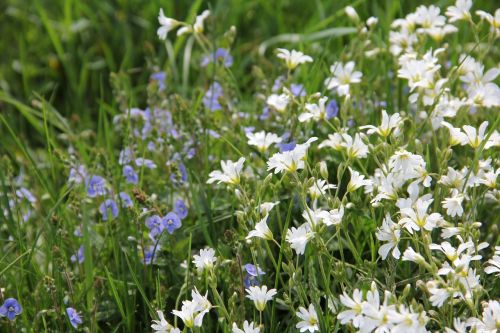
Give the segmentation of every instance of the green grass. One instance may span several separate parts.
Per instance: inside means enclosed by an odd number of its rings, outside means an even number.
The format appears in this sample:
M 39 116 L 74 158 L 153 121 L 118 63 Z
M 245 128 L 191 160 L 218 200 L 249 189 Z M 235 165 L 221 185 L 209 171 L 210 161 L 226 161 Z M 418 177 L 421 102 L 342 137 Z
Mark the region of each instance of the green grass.
M 281 279 L 290 270 L 298 269 L 311 289 L 309 297 L 319 300 L 322 292 L 340 294 L 355 276 L 361 276 L 365 287 L 385 274 L 375 272 L 380 262 L 373 234 L 384 214 L 378 211 L 354 212 L 338 240 L 332 241 L 330 250 L 339 256 L 345 252 L 348 262 L 362 269 L 363 274 L 339 266 L 338 260 L 325 259 L 326 270 L 313 264 L 295 268 L 291 252 L 257 247 L 249 258 L 243 237 L 248 228 L 234 228 L 242 222 L 233 214 L 240 208 L 238 199 L 232 194 L 205 184 L 209 172 L 218 168 L 219 161 L 250 155 L 242 124 L 230 117 L 240 111 L 248 113 L 255 125 L 262 108 L 254 92 L 266 93 L 263 84 L 270 85 L 281 71 L 272 52 L 277 46 L 311 51 L 316 61 L 293 78 L 310 92 L 324 90 L 323 81 L 332 62 L 352 56 L 363 70 L 365 80 L 356 93 L 368 110 L 376 110 L 373 101 L 388 100 L 388 109 L 395 112 L 408 110 L 407 98 L 402 98 L 402 80 L 395 81 L 387 75 L 397 68 L 386 53 L 378 60 L 365 59 L 349 41 L 357 37 L 357 32 L 342 10 L 352 4 L 364 19 L 373 16 L 379 17 L 379 26 L 372 37 L 380 48 L 387 44 L 391 21 L 431 1 L 301 1 L 295 0 L 145 1 L 7 0 L 0 3 L 0 213 L 0 277 L 0 299 L 15 297 L 23 304 L 24 311 L 14 324 L 0 320 L 0 332 L 17 332 L 22 326 L 29 332 L 67 332 L 70 326 L 64 311 L 66 306 L 76 307 L 83 314 L 85 332 L 147 332 L 157 309 L 179 309 L 181 301 L 190 297 L 191 286 L 201 283 L 178 266 L 184 259 L 191 265 L 192 253 L 207 245 L 214 247 L 221 258 L 245 258 L 243 262 L 265 262 L 270 268 L 268 286 L 283 287 Z M 172 167 L 163 167 L 174 152 L 182 149 L 184 142 L 172 142 L 155 158 L 162 167 L 152 171 L 140 169 L 140 184 L 132 187 L 124 182 L 118 156 L 120 149 L 131 141 L 132 121 L 117 132 L 112 118 L 130 107 L 149 106 L 169 106 L 177 124 L 195 139 L 199 154 L 186 164 L 189 174 L 189 186 L 178 189 L 168 179 Z M 164 237 L 162 254 L 156 265 L 143 266 L 140 247 L 147 238 L 144 225 L 144 213 L 138 207 L 120 210 L 120 218 L 106 223 L 99 222 L 95 203 L 86 197 L 83 188 L 70 188 L 67 183 L 68 170 L 75 162 L 70 155 L 75 155 L 89 170 L 106 178 L 116 191 L 144 191 L 147 198 L 144 205 L 150 211 L 169 211 L 177 194 L 187 198 L 191 213 L 175 237 Z M 215 68 L 205 71 L 196 64 L 200 59 L 201 51 L 195 46 L 191 55 L 185 52 L 189 39 L 170 36 L 172 57 L 156 34 L 159 7 L 169 16 L 190 22 L 202 9 L 209 8 L 213 13 L 208 23 L 208 33 L 218 45 L 230 47 L 234 63 L 230 70 Z M 299 193 L 287 190 L 298 184 L 289 176 L 271 184 L 264 182 L 266 157 L 253 152 L 258 181 L 246 187 L 253 206 L 260 200 L 283 200 L 281 207 L 275 214 L 275 232 L 281 235 L 301 216 Z M 217 277 L 219 291 L 234 319 L 258 317 L 254 310 L 239 303 L 241 262 L 231 260 Z M 239 103 L 231 109 L 213 115 L 202 108 L 202 96 L 214 76 L 222 79 L 224 87 Z M 17 187 L 15 176 L 26 175 L 19 182 L 30 188 L 38 198 L 34 218 L 25 224 L 20 223 L 22 211 L 11 208 L 9 200 Z M 293 332 L 284 302 L 274 302 L 267 314 L 270 332 Z M 445 169 L 439 162 L 446 146 L 423 147 L 413 142 L 412 147 L 425 157 L 436 173 Z M 379 283 L 394 289 L 405 287 L 394 282 L 400 276 L 411 276 L 411 266 L 404 265 L 396 270 L 387 268 L 387 280 Z M 169 95 L 157 93 L 149 78 L 152 73 L 161 70 L 167 73 Z M 472 32 L 463 28 L 463 35 L 454 35 L 447 41 L 453 49 L 469 48 L 460 41 L 472 39 Z M 499 209 L 482 206 L 473 217 L 479 221 L 494 221 Z M 494 46 L 482 61 L 488 69 L 498 64 L 500 50 Z M 209 315 L 204 332 L 224 332 L 217 323 L 218 309 Z M 86 260 L 80 265 L 72 264 L 69 257 L 78 250 L 82 244 Z M 494 1 L 475 1 L 474 7 L 494 13 Z M 498 242 L 498 228 L 493 227 L 483 238 L 491 244 Z M 499 128 L 498 115 L 486 113 L 483 118 L 494 128 Z M 371 112 L 367 117 L 355 115 L 366 124 L 376 124 L 380 117 Z M 224 129 L 220 140 L 210 139 L 206 129 Z M 291 120 L 279 128 L 270 129 L 280 134 L 286 129 L 296 129 L 297 123 Z M 326 157 L 330 163 L 340 165 L 343 161 L 334 155 Z M 154 193 L 165 200 L 157 205 L 150 197 Z M 76 238 L 72 232 L 81 225 L 82 238 Z M 410 128 L 407 132 L 417 138 L 418 128 Z M 330 179 L 337 183 L 336 170 L 331 169 Z M 140 151 L 147 157 L 147 146 L 141 142 Z M 436 1 L 442 9 L 452 1 Z M 226 33 L 231 26 L 236 26 L 236 34 Z M 491 290 L 498 296 L 498 280 Z M 465 125 L 470 118 L 466 116 L 458 120 Z M 372 173 L 377 164 L 371 163 L 368 170 Z M 446 195 L 438 193 L 435 204 Z M 185 59 L 195 65 L 188 68 Z M 441 132 L 440 143 L 447 138 Z M 70 145 L 75 154 L 67 153 Z M 315 258 L 310 250 L 306 255 Z

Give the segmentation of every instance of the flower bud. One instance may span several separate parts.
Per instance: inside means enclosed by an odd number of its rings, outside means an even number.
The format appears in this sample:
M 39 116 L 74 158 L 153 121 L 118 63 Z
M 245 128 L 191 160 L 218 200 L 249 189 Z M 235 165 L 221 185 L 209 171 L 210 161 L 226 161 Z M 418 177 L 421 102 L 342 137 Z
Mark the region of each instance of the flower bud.
M 347 6 L 346 8 L 345 6 L 345 12 L 348 17 L 353 21 L 357 23 L 360 20 L 358 15 L 355 9 L 351 6 Z
M 329 174 L 328 171 L 328 167 L 325 161 L 321 161 L 319 164 L 319 168 L 320 174 L 325 180 L 328 179 Z

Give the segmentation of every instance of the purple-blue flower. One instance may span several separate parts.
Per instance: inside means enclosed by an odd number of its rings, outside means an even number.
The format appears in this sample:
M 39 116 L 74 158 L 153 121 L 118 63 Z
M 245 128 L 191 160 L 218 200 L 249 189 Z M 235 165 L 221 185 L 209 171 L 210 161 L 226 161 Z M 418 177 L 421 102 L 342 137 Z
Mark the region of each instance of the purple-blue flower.
M 182 224 L 181 220 L 178 215 L 174 212 L 170 212 L 164 217 L 163 217 L 162 221 L 165 226 L 165 227 L 170 234 L 173 234 L 174 230 L 180 228 Z
M 156 82 L 157 82 L 158 86 L 160 91 L 162 91 L 166 88 L 165 81 L 166 77 L 166 73 L 163 71 L 159 71 L 161 72 L 153 73 L 150 77 L 150 79 Z
M 202 60 L 201 65 L 202 67 L 206 67 L 209 64 L 213 62 L 220 61 L 222 62 L 223 66 L 227 68 L 232 66 L 233 62 L 233 58 L 227 49 L 222 48 L 218 48 L 217 50 L 210 55 L 205 55 Z
M 337 103 L 336 100 L 332 100 L 327 104 L 326 109 L 326 119 L 328 120 L 334 117 L 338 117 L 339 107 Z
M 23 187 L 16 191 L 16 193 L 17 197 L 21 199 L 25 198 L 26 199 L 31 203 L 33 204 L 37 201 L 35 196 L 27 189 Z
M 157 167 L 155 163 L 151 160 L 142 158 L 138 158 L 135 160 L 135 164 L 139 167 L 145 166 L 146 168 L 150 169 L 154 169 Z
M 132 156 L 133 152 L 131 148 L 127 147 L 120 152 L 119 159 L 119 164 L 121 165 L 130 163 L 132 160 Z
M 295 97 L 302 97 L 306 95 L 306 92 L 304 86 L 301 84 L 294 84 L 292 83 L 290 87 L 290 90 Z
M 123 174 L 126 179 L 127 182 L 131 184 L 137 184 L 138 182 L 138 176 L 134 169 L 129 165 L 125 165 L 123 168 Z
M 155 262 L 157 255 L 160 250 L 160 246 L 158 243 L 156 246 L 154 245 L 149 246 L 148 248 L 144 250 L 144 263 L 145 265 L 149 265 Z
M 86 180 L 86 183 L 87 195 L 92 198 L 99 196 L 105 195 L 106 193 L 106 189 L 105 187 L 106 183 L 105 179 L 101 177 L 96 175 L 92 175 L 91 177 Z
M 265 106 L 262 111 L 262 112 L 259 116 L 259 120 L 265 120 L 269 118 L 270 114 L 270 110 L 268 106 Z
M 246 270 L 246 275 L 244 279 L 244 283 L 246 288 L 253 286 L 260 285 L 261 280 L 262 282 L 261 276 L 266 274 L 265 273 L 265 272 L 260 269 L 259 267 L 249 263 L 249 264 L 244 265 L 244 269 Z
M 223 91 L 222 86 L 217 82 L 213 82 L 208 89 L 203 98 L 203 103 L 206 108 L 212 111 L 220 110 L 223 108 L 222 107 L 219 102 L 219 98 L 223 95 Z
M 16 316 L 22 313 L 22 308 L 21 306 L 15 298 L 8 298 L 0 308 L 0 316 L 5 317 L 7 317 L 10 321 L 14 320 Z
M 133 202 L 131 198 L 128 194 L 124 192 L 120 192 L 119 194 L 120 200 L 121 198 L 122 207 L 129 208 L 129 207 L 133 207 Z
M 76 328 L 83 323 L 83 322 L 80 316 L 77 311 L 73 308 L 71 307 L 66 308 L 66 310 L 68 317 L 68 318 L 71 324 L 74 328 Z
M 72 263 L 78 262 L 79 264 L 83 263 L 84 259 L 84 248 L 82 244 L 79 249 L 75 255 L 72 255 L 70 259 Z
M 178 216 L 180 219 L 184 219 L 188 214 L 188 209 L 186 205 L 183 200 L 179 199 L 175 201 L 174 206 L 174 211 Z
M 172 172 L 169 177 L 170 181 L 176 186 L 182 185 L 183 183 L 187 182 L 188 177 L 187 170 L 184 164 L 180 161 L 174 161 L 174 163 L 172 163 L 173 168 Z
M 161 217 L 157 215 L 154 215 L 147 218 L 146 219 L 145 223 L 147 227 L 150 231 L 150 237 L 153 239 L 158 235 L 162 233 L 165 228 L 165 224 L 162 221 Z
M 116 218 L 118 215 L 118 211 L 119 213 L 118 207 L 115 201 L 111 199 L 107 199 L 100 205 L 99 210 L 102 215 L 103 222 L 108 220 L 108 216 L 111 215 L 112 219 Z

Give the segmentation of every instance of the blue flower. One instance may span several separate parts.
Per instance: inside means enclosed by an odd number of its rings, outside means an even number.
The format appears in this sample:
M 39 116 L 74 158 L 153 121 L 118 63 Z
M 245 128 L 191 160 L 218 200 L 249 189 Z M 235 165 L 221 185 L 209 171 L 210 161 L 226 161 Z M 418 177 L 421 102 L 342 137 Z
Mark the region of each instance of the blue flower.
M 339 107 L 337 103 L 336 100 L 332 100 L 327 104 L 326 109 L 326 119 L 328 120 L 334 117 L 338 117 Z
M 174 203 L 174 211 L 178 216 L 180 219 L 184 219 L 188 214 L 188 209 L 183 200 L 179 199 Z
M 288 151 L 290 151 L 294 149 L 296 145 L 295 141 L 292 138 L 291 140 L 291 136 L 289 132 L 285 132 L 282 136 L 282 142 L 275 145 L 280 149 L 281 154 L 282 153 Z
M 123 174 L 126 179 L 127 182 L 131 184 L 137 184 L 138 182 L 138 176 L 134 169 L 129 165 L 125 165 L 123 168 Z
M 157 255 L 160 250 L 160 246 L 158 243 L 156 246 L 152 245 L 148 247 L 148 248 L 144 250 L 144 257 L 143 261 L 145 265 L 149 265 L 155 262 Z
M 118 211 L 119 213 L 118 207 L 115 201 L 111 199 L 107 199 L 100 205 L 99 210 L 102 215 L 103 222 L 108 220 L 109 213 L 111 215 L 112 219 L 116 218 L 118 215 Z
M 301 84 L 294 84 L 292 83 L 290 87 L 290 90 L 295 97 L 302 97 L 306 95 L 306 92 L 304 86 Z
M 119 159 L 119 164 L 121 165 L 130 163 L 132 160 L 132 156 L 133 152 L 132 149 L 127 147 L 120 152 Z
M 78 262 L 79 264 L 83 263 L 84 259 L 84 248 L 82 244 L 79 249 L 75 255 L 72 255 L 70 259 L 72 263 Z
M 154 169 L 157 167 L 155 163 L 151 160 L 142 158 L 137 158 L 135 161 L 136 165 L 139 167 L 145 166 L 146 168 L 150 169 Z
M 8 298 L 0 308 L 0 316 L 5 317 L 12 321 L 18 315 L 22 313 L 22 308 L 21 306 L 16 299 L 12 298 Z
M 106 189 L 105 187 L 106 183 L 105 179 L 101 177 L 96 175 L 92 175 L 91 177 L 86 180 L 86 183 L 87 195 L 92 198 L 99 196 L 105 195 L 106 193 Z
M 83 322 L 80 316 L 77 311 L 73 308 L 71 307 L 66 308 L 66 310 L 68 317 L 68 318 L 71 324 L 74 328 L 76 328 L 83 323 Z
M 244 280 L 244 284 L 246 288 L 253 286 L 259 285 L 262 280 L 261 276 L 266 274 L 265 273 L 265 272 L 260 269 L 259 267 L 252 264 L 247 264 L 243 266 L 246 271 L 246 275 Z
M 129 208 L 129 207 L 133 207 L 133 202 L 131 198 L 128 194 L 124 192 L 120 192 L 119 195 L 120 198 L 122 203 L 122 207 Z
M 172 173 L 170 174 L 169 178 L 173 185 L 177 186 L 182 185 L 182 184 L 187 182 L 188 178 L 187 170 L 184 164 L 180 161 L 174 161 L 177 163 L 172 163 L 173 167 Z
M 27 199 L 30 203 L 34 204 L 37 200 L 35 196 L 27 189 L 23 187 L 16 191 L 16 194 L 18 198 L 23 199 L 23 198 Z
M 154 215 L 147 218 L 146 219 L 145 223 L 147 227 L 150 231 L 150 237 L 153 239 L 158 235 L 162 233 L 165 228 L 165 224 L 163 223 L 161 218 L 157 215 Z
M 150 77 L 150 79 L 156 82 L 157 82 L 158 86 L 160 91 L 162 91 L 166 88 L 165 81 L 166 77 L 166 73 L 163 71 L 159 71 L 161 72 L 153 73 Z
M 165 227 L 170 234 L 173 234 L 174 230 L 175 230 L 181 227 L 182 223 L 181 224 L 181 220 L 178 215 L 174 212 L 170 212 L 164 217 L 163 217 L 162 221 L 165 226 Z
M 219 102 L 219 99 L 223 94 L 222 86 L 217 82 L 213 82 L 208 89 L 203 98 L 203 103 L 206 108 L 212 111 L 220 110 L 223 108 L 222 107 Z
M 227 68 L 232 66 L 233 62 L 233 58 L 230 54 L 228 50 L 223 48 L 218 48 L 216 51 L 211 54 L 211 56 L 207 55 L 204 56 L 201 63 L 201 66 L 204 67 L 213 62 L 220 61 L 222 61 L 223 66 Z
M 262 111 L 262 112 L 259 116 L 259 120 L 265 120 L 269 118 L 270 114 L 270 110 L 268 106 L 265 106 Z

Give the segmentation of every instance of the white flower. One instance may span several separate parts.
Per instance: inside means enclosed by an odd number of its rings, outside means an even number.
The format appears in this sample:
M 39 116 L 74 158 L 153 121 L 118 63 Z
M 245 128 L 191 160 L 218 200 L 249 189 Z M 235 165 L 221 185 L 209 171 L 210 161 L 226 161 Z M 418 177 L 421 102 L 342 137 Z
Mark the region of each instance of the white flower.
M 313 61 L 312 57 L 309 56 L 299 51 L 294 50 L 290 51 L 286 49 L 281 48 L 277 48 L 277 52 L 278 50 L 277 57 L 284 60 L 286 65 L 289 70 L 293 70 L 294 69 L 299 65 L 307 62 L 311 62 Z
M 496 300 L 489 300 L 483 310 L 482 315 L 482 321 L 480 320 L 474 321 L 471 326 L 479 332 L 484 333 L 494 333 L 498 331 L 498 327 L 500 327 L 500 303 Z
M 478 148 L 481 144 L 486 138 L 486 129 L 488 125 L 488 121 L 484 121 L 480 126 L 478 130 L 473 127 L 468 125 L 464 125 L 463 128 L 466 136 L 466 140 L 462 141 L 462 145 L 466 145 L 466 144 L 470 145 L 474 149 Z M 485 143 L 484 148 L 485 150 L 491 147 L 496 144 L 491 138 Z
M 160 26 L 157 31 L 157 34 L 160 39 L 165 40 L 167 37 L 168 32 L 174 29 L 182 23 L 174 19 L 166 17 L 164 14 L 163 9 L 160 9 L 159 15 L 158 18 L 160 25 Z
M 255 225 L 255 229 L 249 232 L 248 237 L 247 235 L 246 239 L 251 239 L 249 238 L 256 237 L 261 238 L 267 240 L 271 240 L 273 239 L 273 235 L 271 231 L 267 225 L 267 221 L 268 215 L 266 215 L 262 220 Z
M 223 182 L 228 184 L 237 185 L 240 183 L 240 176 L 243 166 L 244 161 L 245 163 L 245 158 L 241 157 L 236 163 L 230 160 L 225 161 L 221 161 L 222 171 L 218 170 L 212 171 L 209 175 L 209 179 L 206 183 L 210 184 L 216 181 L 219 183 Z
M 495 249 L 495 255 L 491 258 L 493 259 L 488 260 L 488 264 L 491 264 L 485 268 L 485 273 L 487 274 L 491 274 L 495 273 L 496 276 L 500 277 L 500 246 L 496 246 Z
M 287 231 L 286 240 L 299 256 L 300 255 L 304 254 L 305 248 L 308 242 L 314 235 L 309 224 L 305 223 L 298 228 L 293 227 Z
M 199 255 L 194 255 L 193 258 L 193 262 L 199 271 L 201 271 L 205 269 L 211 269 L 218 258 L 215 255 L 215 250 L 211 248 L 207 248 L 209 249 L 201 249 Z
M 353 170 L 349 167 L 350 172 L 351 176 L 350 180 L 347 186 L 347 192 L 353 192 L 361 187 L 368 186 L 372 184 L 372 181 L 368 179 L 365 180 L 365 176 L 354 170 Z
M 431 203 L 432 203 L 433 199 L 423 200 L 423 198 L 420 198 L 415 202 L 414 207 L 407 207 L 400 210 L 402 218 L 398 223 L 403 226 L 413 235 L 413 230 L 420 230 L 422 227 L 426 230 L 431 231 L 443 220 L 442 216 L 438 213 L 427 214 L 427 210 Z
M 206 18 L 210 15 L 210 11 L 208 10 L 204 10 L 201 14 L 196 17 L 195 22 L 191 27 L 191 25 L 187 25 L 179 29 L 176 36 L 180 36 L 186 34 L 193 33 L 193 32 L 198 34 L 203 33 L 204 29 L 204 22 Z
M 354 71 L 355 62 L 350 61 L 345 64 L 338 62 L 334 63 L 330 68 L 330 70 L 333 76 L 325 80 L 326 88 L 331 90 L 336 89 L 339 96 L 349 95 L 350 91 L 350 85 L 354 83 L 361 83 L 362 73 L 358 71 Z
M 202 33 L 204 30 L 204 25 L 203 27 L 204 21 L 210 14 L 210 11 L 208 10 L 204 10 L 201 14 L 196 17 L 195 22 L 193 26 L 193 29 L 195 33 Z
M 304 161 L 306 157 L 307 150 L 312 142 L 316 141 L 318 139 L 316 137 L 312 137 L 306 142 L 302 144 L 298 144 L 293 150 L 281 153 L 277 153 L 272 156 L 267 163 L 268 167 L 267 170 L 269 171 L 274 169 L 275 174 L 285 171 L 290 172 L 294 172 L 300 169 L 303 169 L 305 165 Z
M 290 98 L 288 94 L 282 93 L 284 94 L 277 95 L 279 94 L 272 94 L 267 98 L 266 102 L 268 106 L 277 111 L 281 113 L 283 113 L 286 109 L 288 105 Z
M 183 301 L 181 310 L 173 310 L 172 313 L 183 320 L 185 326 L 189 328 L 197 327 L 201 327 L 202 325 L 203 318 L 206 312 L 199 312 L 197 303 L 193 301 L 186 300 Z
M 342 134 L 343 133 L 335 133 L 333 134 L 329 134 L 327 140 L 325 140 L 318 146 L 320 149 L 326 147 L 330 147 L 334 149 L 335 150 L 340 151 L 344 149 L 344 140 Z
M 256 146 L 259 151 L 261 152 L 265 152 L 272 144 L 279 143 L 283 140 L 275 134 L 273 133 L 267 133 L 264 131 L 259 131 L 261 132 L 253 133 L 246 133 L 246 135 L 248 139 L 248 144 L 252 146 Z
M 457 249 L 452 246 L 449 242 L 442 242 L 440 245 L 436 244 L 430 244 L 429 247 L 432 250 L 438 250 L 445 254 L 448 260 L 454 264 L 455 266 L 460 264 L 459 259 L 461 253 L 469 249 L 474 249 L 474 244 L 472 241 L 468 241 L 459 245 Z
M 398 248 L 399 241 L 401 232 L 399 225 L 393 222 L 389 213 L 387 213 L 383 221 L 382 227 L 379 228 L 376 234 L 377 240 L 388 242 L 384 244 L 379 248 L 378 253 L 384 261 L 386 259 L 390 250 L 392 249 L 392 256 L 397 259 L 399 259 L 401 254 Z
M 456 128 L 447 122 L 442 122 L 442 125 L 448 128 L 450 136 L 450 144 L 451 146 L 460 145 L 465 145 L 467 141 L 467 136 L 463 133 L 461 132 L 460 128 Z
M 378 128 L 372 125 L 361 126 L 360 129 L 368 129 L 367 133 L 370 134 L 376 133 L 383 137 L 388 137 L 391 133 L 393 129 L 398 129 L 402 124 L 402 119 L 398 113 L 393 114 L 389 117 L 386 110 L 382 110 L 382 119 L 381 124 Z M 396 133 L 397 135 L 397 131 L 393 131 Z
M 155 332 L 156 333 L 180 333 L 179 329 L 174 327 L 165 320 L 164 314 L 161 310 L 157 310 L 157 315 L 158 313 L 159 320 L 153 320 L 153 325 L 152 323 L 151 327 Z
M 461 20 L 467 20 L 471 18 L 470 9 L 471 8 L 473 3 L 472 0 L 458 0 L 455 2 L 455 6 L 449 6 L 447 9 L 445 14 L 449 17 L 449 21 L 451 22 L 455 22 Z
M 325 119 L 326 115 L 326 107 L 325 105 L 328 99 L 328 97 L 323 97 L 321 98 L 320 98 L 317 104 L 313 103 L 307 103 L 305 104 L 305 108 L 307 112 L 301 113 L 297 119 L 301 122 L 305 122 L 311 120 L 311 119 L 317 121 Z
M 410 261 L 414 262 L 418 264 L 421 264 L 425 262 L 425 260 L 423 256 L 413 250 L 414 249 L 410 246 L 404 251 L 402 259 L 404 261 Z
M 249 294 L 246 297 L 253 301 L 256 308 L 260 313 L 266 308 L 266 302 L 270 301 L 277 293 L 276 289 L 270 289 L 268 292 L 267 286 L 263 285 L 264 286 L 251 286 L 245 291 Z
M 459 217 L 463 215 L 464 209 L 463 211 L 462 203 L 464 199 L 464 195 L 460 193 L 456 190 L 454 190 L 452 194 L 452 197 L 448 198 L 446 198 L 442 201 L 443 207 L 445 210 L 446 208 L 446 213 L 451 217 L 459 216 Z
M 250 324 L 249 322 L 245 320 L 243 324 L 243 330 L 238 328 L 236 324 L 237 323 L 233 323 L 232 328 L 232 332 L 235 333 L 260 333 L 260 327 L 252 322 Z
M 343 305 L 349 309 L 344 311 L 340 312 L 337 317 L 340 321 L 344 325 L 352 321 L 352 325 L 356 328 L 359 328 L 363 324 L 364 320 L 362 312 L 362 303 L 363 305 L 362 292 L 356 288 L 353 292 L 353 297 L 348 296 L 345 292 L 340 296 L 340 300 Z
M 496 169 L 495 171 L 492 170 L 484 173 L 478 181 L 481 184 L 483 184 L 491 188 L 491 189 L 495 189 L 496 187 L 496 180 L 498 176 L 500 173 L 500 169 Z
M 312 332 L 319 331 L 318 319 L 316 311 L 313 304 L 310 304 L 308 309 L 303 307 L 299 307 L 299 311 L 295 313 L 302 321 L 296 324 L 296 328 L 301 330 L 299 332 L 304 332 L 308 331 L 312 333 Z
M 260 213 L 264 215 L 268 215 L 271 210 L 280 203 L 278 202 L 280 201 L 275 201 L 277 202 L 265 202 L 261 204 L 260 203 L 259 210 L 260 208 Z
M 315 180 L 313 185 L 309 187 L 308 191 L 310 196 L 311 196 L 311 199 L 315 200 L 322 196 L 326 194 L 326 192 L 330 189 L 334 189 L 337 187 L 336 186 L 332 184 L 328 184 L 326 180 L 320 179 L 316 179 L 318 180 Z
M 340 224 L 344 215 L 344 207 L 342 204 L 338 209 L 334 209 L 329 211 L 322 211 L 318 214 L 321 219 L 326 226 L 336 225 Z
M 354 139 L 345 132 L 342 136 L 344 141 L 342 145 L 346 150 L 347 156 L 352 159 L 359 158 L 366 158 L 368 154 L 368 147 L 362 140 L 360 134 L 356 133 Z

